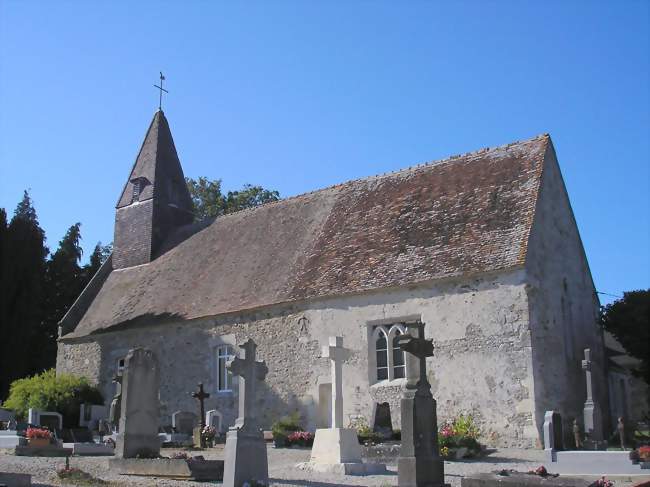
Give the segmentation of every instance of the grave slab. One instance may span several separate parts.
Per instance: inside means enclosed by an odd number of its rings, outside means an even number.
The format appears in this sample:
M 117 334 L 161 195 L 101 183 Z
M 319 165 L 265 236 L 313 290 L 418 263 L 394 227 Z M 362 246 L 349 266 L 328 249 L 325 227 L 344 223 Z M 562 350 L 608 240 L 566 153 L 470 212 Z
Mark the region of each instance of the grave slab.
M 563 474 L 584 475 L 648 475 L 648 471 L 643 469 L 640 463 L 635 464 L 629 459 L 630 451 L 553 451 L 545 450 L 546 460 L 546 468 L 551 472 Z
M 587 487 L 592 483 L 590 481 L 578 478 L 566 477 L 542 477 L 525 473 L 516 472 L 512 472 L 505 476 L 499 475 L 495 473 L 488 473 L 480 474 L 464 477 L 461 481 L 461 487 L 504 487 L 508 486 L 519 487 L 535 487 L 539 486 L 550 487 Z
M 65 448 L 54 445 L 49 445 L 40 447 L 28 446 L 17 446 L 15 449 L 15 456 L 44 457 L 63 457 L 72 455 L 72 448 Z
M 71 448 L 73 456 L 110 456 L 114 455 L 114 448 L 107 445 L 94 443 L 63 443 L 63 448 Z
M 156 459 L 113 458 L 109 460 L 109 465 L 112 470 L 122 475 L 127 475 L 160 477 L 183 480 L 212 481 L 219 481 L 223 480 L 224 461 L 220 460 L 198 460 L 168 459 L 164 458 Z
M 31 475 L 29 474 L 8 473 L 0 472 L 0 485 L 5 485 L 8 487 L 31 487 Z
M 27 439 L 24 437 L 17 434 L 19 433 L 15 430 L 0 430 L 0 448 L 14 448 L 23 445 L 27 445 Z

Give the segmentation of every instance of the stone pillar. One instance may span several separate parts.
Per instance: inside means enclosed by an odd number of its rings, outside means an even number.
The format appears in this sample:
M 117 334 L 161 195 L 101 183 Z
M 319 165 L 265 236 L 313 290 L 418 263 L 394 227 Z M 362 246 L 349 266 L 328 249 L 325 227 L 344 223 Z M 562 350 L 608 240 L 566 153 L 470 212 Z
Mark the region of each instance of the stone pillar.
M 259 362 L 255 360 L 256 344 L 250 338 L 244 345 L 240 346 L 244 353 L 244 358 L 236 358 L 228 362 L 227 366 L 234 376 L 239 376 L 239 415 L 233 427 L 228 431 L 226 439 L 223 487 L 240 487 L 244 482 L 258 481 L 268 485 L 268 461 L 266 447 L 262 432 L 259 426 L 255 402 L 256 396 L 257 384 L 263 381 L 266 376 L 268 369 L 264 361 Z
M 598 442 L 602 442 L 603 438 L 602 424 L 602 420 L 599 406 L 593 397 L 593 383 L 591 370 L 592 368 L 591 353 L 588 347 L 584 352 L 585 357 L 582 361 L 582 368 L 585 372 L 586 381 L 587 397 L 584 406 L 583 412 L 584 428 L 586 439 L 585 446 L 592 448 L 598 447 Z
M 400 348 L 406 352 L 407 383 L 402 393 L 401 406 L 401 449 L 398 461 L 398 487 L 444 487 L 444 462 L 438 453 L 436 403 L 431 393 L 426 373 L 426 357 L 433 356 L 433 341 L 424 339 L 424 326 L 421 322 L 407 325 L 407 332 L 399 338 Z
M 122 382 L 122 400 L 121 413 L 115 451 L 116 457 L 133 458 L 137 456 L 148 457 L 155 457 L 159 455 L 160 449 L 160 441 L 158 436 L 159 422 L 159 369 L 157 361 L 152 351 L 144 348 L 137 348 L 130 351 L 125 360 L 125 365 Z

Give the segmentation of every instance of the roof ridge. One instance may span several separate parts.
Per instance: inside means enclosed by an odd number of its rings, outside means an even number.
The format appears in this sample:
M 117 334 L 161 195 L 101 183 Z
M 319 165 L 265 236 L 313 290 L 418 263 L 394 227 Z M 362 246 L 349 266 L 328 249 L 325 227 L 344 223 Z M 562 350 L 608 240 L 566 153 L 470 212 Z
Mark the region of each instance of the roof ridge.
M 411 171 L 416 171 L 425 168 L 454 162 L 459 159 L 514 146 L 550 137 L 549 133 L 545 132 L 532 137 L 528 139 L 518 140 L 498 146 L 491 147 L 487 146 L 473 151 L 457 154 L 441 159 L 419 163 L 413 166 L 355 179 L 350 179 L 342 182 L 273 201 L 266 202 L 254 207 L 242 209 L 216 217 L 213 223 L 225 217 L 233 216 L 255 211 L 260 208 L 269 206 L 306 197 L 315 193 L 322 192 L 338 188 L 345 185 L 357 182 L 374 180 Z

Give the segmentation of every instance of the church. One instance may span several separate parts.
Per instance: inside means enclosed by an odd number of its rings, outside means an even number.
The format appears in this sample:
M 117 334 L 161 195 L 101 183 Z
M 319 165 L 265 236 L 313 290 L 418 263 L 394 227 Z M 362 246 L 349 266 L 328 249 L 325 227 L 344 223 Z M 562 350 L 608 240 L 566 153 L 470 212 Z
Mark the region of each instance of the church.
M 344 423 L 365 421 L 370 425 L 400 427 L 400 394 L 405 381 L 404 354 L 396 343 L 406 323 L 424 322 L 426 338 L 434 339 L 434 356 L 428 359 L 428 373 L 441 421 L 470 412 L 482 429 L 482 441 L 494 446 L 539 447 L 545 410 L 556 409 L 567 423 L 581 416 L 587 390 L 581 364 L 584 348 L 591 348 L 594 395 L 605 414 L 609 409 L 603 334 L 597 323 L 599 302 L 551 139 L 547 134 L 499 147 L 484 149 L 388 174 L 356 180 L 195 223 L 192 203 L 166 115 L 160 109 L 154 116 L 116 205 L 113 252 L 59 324 L 57 371 L 82 375 L 100 387 L 108 404 L 115 390 L 112 378 L 121 372 L 128 349 L 142 345 L 154 351 L 160 364 L 161 424 L 169 424 L 175 411 L 197 411 L 197 404 L 190 394 L 201 381 L 210 395 L 205 408 L 220 411 L 224 430 L 234 423 L 237 412 L 237 385 L 224 365 L 250 337 L 258 344 L 257 355 L 270 369 L 258 399 L 264 427 L 296 410 L 307 429 L 329 426 L 331 390 L 329 360 L 320 355 L 330 336 L 342 336 L 346 354 L 343 366 Z

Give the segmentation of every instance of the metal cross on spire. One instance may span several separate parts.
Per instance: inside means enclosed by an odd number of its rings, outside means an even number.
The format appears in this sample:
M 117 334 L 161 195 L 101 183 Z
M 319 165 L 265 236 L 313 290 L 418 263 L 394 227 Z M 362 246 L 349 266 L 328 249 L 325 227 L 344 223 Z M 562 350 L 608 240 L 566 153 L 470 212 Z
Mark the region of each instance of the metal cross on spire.
M 169 93 L 168 90 L 164 89 L 163 86 L 163 82 L 165 78 L 162 72 L 160 72 L 160 86 L 154 84 L 154 87 L 158 88 L 160 90 L 159 99 L 159 110 L 162 110 L 162 92 Z

